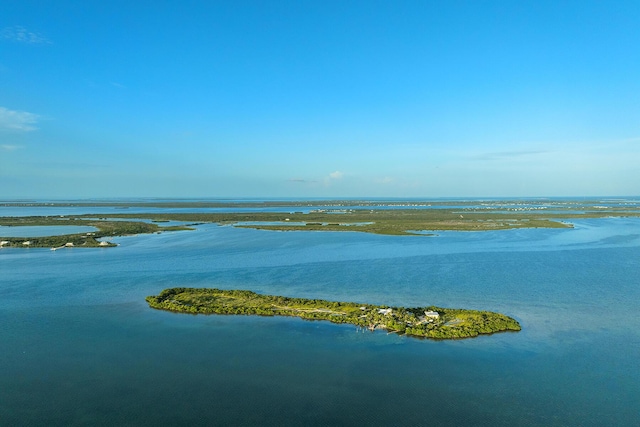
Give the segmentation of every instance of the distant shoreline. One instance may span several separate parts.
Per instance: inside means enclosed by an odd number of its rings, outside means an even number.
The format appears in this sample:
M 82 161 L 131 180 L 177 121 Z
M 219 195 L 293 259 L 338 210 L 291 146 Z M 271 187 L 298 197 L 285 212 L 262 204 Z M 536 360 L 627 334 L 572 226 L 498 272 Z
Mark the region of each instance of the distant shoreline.
M 55 247 L 71 243 L 75 246 L 88 247 L 102 246 L 97 240 L 120 236 L 192 229 L 190 225 L 209 223 L 271 231 L 312 231 L 361 232 L 384 235 L 429 236 L 438 231 L 489 231 L 524 228 L 572 228 L 571 219 L 619 217 L 640 217 L 640 202 L 634 201 L 603 199 L 564 200 L 560 199 L 507 199 L 488 201 L 449 200 L 419 201 L 361 201 L 351 200 L 240 202 L 122 202 L 3 202 L 0 206 L 16 206 L 41 208 L 62 207 L 99 207 L 113 209 L 107 213 L 75 214 L 56 216 L 0 217 L 0 226 L 37 226 L 84 225 L 99 229 L 94 235 L 74 234 L 33 238 L 0 236 L 6 247 Z M 161 211 L 133 213 L 121 208 L 157 208 Z M 180 221 L 188 225 L 162 227 L 158 225 L 168 221 Z M 160 212 L 171 208 L 181 208 L 184 212 Z M 223 207 L 223 211 L 203 212 L 206 208 L 216 209 Z M 197 211 L 188 213 L 189 208 Z M 139 221 L 145 219 L 153 223 Z M 282 208 L 281 212 L 272 209 Z

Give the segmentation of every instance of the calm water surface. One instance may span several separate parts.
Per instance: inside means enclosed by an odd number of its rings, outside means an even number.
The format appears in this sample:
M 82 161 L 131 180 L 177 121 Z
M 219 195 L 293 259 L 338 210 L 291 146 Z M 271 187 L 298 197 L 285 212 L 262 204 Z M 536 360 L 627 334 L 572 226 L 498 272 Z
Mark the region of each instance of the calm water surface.
M 119 238 L 117 248 L 85 249 L 52 252 L 46 249 L 1 249 L 0 257 L 0 425 L 450 425 L 631 426 L 640 424 L 640 317 L 637 310 L 640 293 L 640 219 L 605 219 L 579 221 L 573 230 L 516 230 L 478 233 L 448 232 L 435 236 L 379 236 L 353 232 L 273 232 L 204 225 L 193 231 Z M 284 318 L 179 315 L 149 309 L 143 298 L 172 286 L 212 286 L 294 296 L 409 306 L 430 304 L 501 311 L 520 320 L 524 331 L 457 341 L 420 340 L 381 332 L 361 333 L 351 326 Z

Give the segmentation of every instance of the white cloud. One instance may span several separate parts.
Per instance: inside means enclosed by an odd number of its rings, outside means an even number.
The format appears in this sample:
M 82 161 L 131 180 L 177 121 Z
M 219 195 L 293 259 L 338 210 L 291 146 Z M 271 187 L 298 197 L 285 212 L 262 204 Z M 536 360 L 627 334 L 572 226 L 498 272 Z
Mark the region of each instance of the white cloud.
M 25 132 L 36 130 L 35 124 L 38 122 L 39 116 L 35 114 L 23 111 L 10 110 L 4 107 L 0 107 L 0 130 L 20 131 Z
M 324 186 L 328 187 L 341 180 L 342 180 L 343 176 L 344 176 L 343 172 L 339 171 L 335 171 L 330 173 L 326 176 L 324 177 L 323 182 Z
M 8 40 L 16 42 L 31 44 L 52 44 L 49 40 L 40 34 L 29 31 L 21 26 L 14 26 L 10 27 L 6 27 L 0 31 L 0 39 Z
M 375 180 L 376 183 L 381 184 L 388 184 L 394 182 L 394 180 L 392 177 L 386 176 L 386 177 L 379 179 Z
M 0 150 L 7 151 L 14 151 L 22 147 L 19 146 L 17 145 L 4 144 L 0 144 Z

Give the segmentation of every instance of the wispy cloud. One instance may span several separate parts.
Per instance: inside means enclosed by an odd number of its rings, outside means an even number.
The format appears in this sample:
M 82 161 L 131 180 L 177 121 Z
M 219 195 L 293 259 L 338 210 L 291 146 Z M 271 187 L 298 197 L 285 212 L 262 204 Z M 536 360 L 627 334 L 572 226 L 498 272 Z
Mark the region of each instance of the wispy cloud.
M 375 183 L 380 184 L 388 184 L 394 182 L 394 178 L 387 176 L 382 178 L 374 180 Z
M 22 147 L 18 145 L 4 144 L 0 144 L 0 150 L 5 151 L 14 151 Z
M 0 130 L 5 130 L 26 132 L 38 129 L 35 125 L 40 117 L 36 114 L 23 111 L 10 110 L 4 107 L 0 107 Z
M 78 161 L 80 162 L 54 161 L 37 161 L 33 162 L 29 162 L 29 166 L 37 168 L 41 170 L 48 169 L 46 170 L 62 171 L 60 170 L 69 171 L 78 171 L 76 170 L 84 171 L 100 169 L 111 169 L 114 165 L 102 164 L 103 163 L 86 162 Z
M 336 171 L 330 173 L 326 176 L 324 177 L 323 181 L 323 185 L 328 187 L 333 185 L 335 183 L 342 180 L 344 176 L 344 173 L 340 171 L 336 170 Z
M 511 158 L 511 159 L 531 156 L 536 155 L 547 154 L 551 152 L 547 150 L 517 150 L 515 151 L 510 151 L 494 152 L 484 153 L 473 156 L 474 159 L 485 160 L 504 159 Z
M 637 137 L 633 138 L 629 138 L 621 141 L 624 143 L 635 143 L 640 142 L 640 137 Z
M 337 180 L 342 179 L 344 175 L 342 172 L 338 171 L 335 171 L 331 173 L 330 172 L 329 177 L 330 179 Z
M 3 28 L 0 32 L 0 39 L 29 44 L 51 44 L 52 42 L 45 37 L 37 33 L 30 31 L 25 28 L 21 26 L 12 26 Z
M 334 182 L 341 180 L 344 176 L 343 172 L 339 171 L 335 171 L 326 175 L 322 178 L 318 179 L 309 179 L 301 178 L 297 177 L 288 179 L 287 182 L 298 184 L 302 184 L 313 185 L 315 184 L 327 186 L 331 185 Z
M 301 184 L 308 183 L 315 183 L 318 181 L 314 180 L 310 180 L 299 178 L 292 178 L 288 180 L 288 182 L 299 183 L 303 183 Z

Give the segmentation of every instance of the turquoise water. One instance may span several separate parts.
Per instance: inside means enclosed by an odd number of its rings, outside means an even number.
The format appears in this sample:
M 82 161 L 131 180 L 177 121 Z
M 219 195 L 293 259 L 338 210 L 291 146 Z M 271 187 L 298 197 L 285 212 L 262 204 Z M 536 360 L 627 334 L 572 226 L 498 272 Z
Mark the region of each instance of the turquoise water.
M 640 292 L 640 219 L 623 218 L 579 221 L 575 229 L 440 233 L 436 236 L 382 236 L 345 232 L 272 232 L 213 225 L 198 226 L 198 230 L 118 238 L 118 248 L 52 252 L 47 249 L 2 249 L 0 257 L 0 425 L 14 425 L 446 425 L 632 426 L 640 424 L 640 317 L 637 310 Z M 294 296 L 408 306 L 435 305 L 495 310 L 518 318 L 524 330 L 458 341 L 419 340 L 382 332 L 357 332 L 355 327 L 287 318 L 179 315 L 148 309 L 143 298 L 170 286 L 212 286 Z

